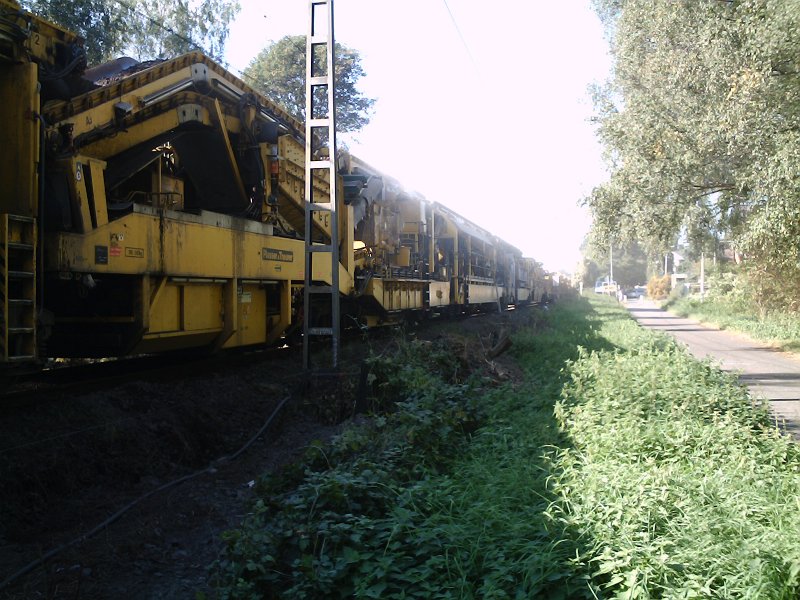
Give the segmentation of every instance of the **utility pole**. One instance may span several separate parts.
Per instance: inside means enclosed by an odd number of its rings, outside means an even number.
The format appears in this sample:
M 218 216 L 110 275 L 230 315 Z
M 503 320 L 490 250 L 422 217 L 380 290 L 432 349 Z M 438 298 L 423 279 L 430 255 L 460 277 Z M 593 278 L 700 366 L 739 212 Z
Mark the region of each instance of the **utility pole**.
M 701 252 L 700 275 L 700 298 L 702 303 L 704 301 L 705 287 L 705 261 L 704 252 Z
M 614 281 L 613 268 L 613 245 L 610 244 L 610 251 L 609 282 L 610 283 Z

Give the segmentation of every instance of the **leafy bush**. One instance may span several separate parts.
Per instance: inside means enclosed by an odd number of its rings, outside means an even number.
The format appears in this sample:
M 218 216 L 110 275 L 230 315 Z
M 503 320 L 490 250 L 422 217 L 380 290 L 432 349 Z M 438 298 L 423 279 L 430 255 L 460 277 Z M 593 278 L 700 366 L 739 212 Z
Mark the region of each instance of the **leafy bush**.
M 723 329 L 729 329 L 741 332 L 763 341 L 776 345 L 788 351 L 800 351 L 800 314 L 775 311 L 762 314 L 755 306 L 743 307 L 742 303 L 729 296 L 709 296 L 703 303 L 696 299 L 684 298 L 670 305 L 669 309 L 679 315 L 694 318 L 711 323 Z
M 424 481 L 445 469 L 463 449 L 467 435 L 476 429 L 483 413 L 470 385 L 462 380 L 468 373 L 444 344 L 414 342 L 401 345 L 397 355 L 371 358 L 369 380 L 375 393 L 375 406 L 389 411 L 359 425 L 351 425 L 329 445 L 313 444 L 300 464 L 278 475 L 260 480 L 257 487 L 260 498 L 240 529 L 227 532 L 225 556 L 213 566 L 220 598 L 251 598 L 390 597 L 393 592 L 401 596 L 410 588 L 417 589 L 423 598 L 434 592 L 426 582 L 435 563 L 441 560 L 441 545 L 435 533 L 417 531 L 416 523 L 423 518 L 414 504 L 414 490 Z
M 401 349 L 406 362 L 373 359 L 375 400 L 390 410 L 366 424 L 346 430 L 332 445 L 311 447 L 301 468 L 259 483 L 261 498 L 242 528 L 227 534 L 228 550 L 216 566 L 220 598 L 596 598 L 715 598 L 790 599 L 800 593 L 800 520 L 797 515 L 800 492 L 800 450 L 792 440 L 779 434 L 764 406 L 756 406 L 732 376 L 694 360 L 668 337 L 643 330 L 609 297 L 568 300 L 547 311 L 548 327 L 516 333 L 511 353 L 525 372 L 524 384 L 479 392 L 463 379 L 463 369 L 447 347 L 416 345 Z
M 644 333 L 631 321 L 603 325 L 602 334 L 619 349 L 584 353 L 567 367 L 572 381 L 565 387 L 555 414 L 570 443 L 561 445 L 556 460 L 560 471 L 553 483 L 559 498 L 552 508 L 554 518 L 564 523 L 588 545 L 581 561 L 590 566 L 592 583 L 599 597 L 630 598 L 795 598 L 800 590 L 800 527 L 795 499 L 800 495 L 800 450 L 793 440 L 778 433 L 764 406 L 756 406 L 734 377 L 693 359 L 670 338 Z
M 655 300 L 661 300 L 666 298 L 671 289 L 671 279 L 669 275 L 665 275 L 660 277 L 654 276 L 648 281 L 647 290 L 648 297 Z

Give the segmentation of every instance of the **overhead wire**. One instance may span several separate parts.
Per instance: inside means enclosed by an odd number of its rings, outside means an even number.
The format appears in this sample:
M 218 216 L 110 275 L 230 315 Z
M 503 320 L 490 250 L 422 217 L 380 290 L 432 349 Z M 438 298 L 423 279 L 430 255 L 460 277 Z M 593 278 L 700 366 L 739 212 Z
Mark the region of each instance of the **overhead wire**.
M 207 51 L 205 48 L 193 40 L 177 32 L 163 23 L 154 19 L 136 8 L 130 4 L 125 0 L 111 0 L 125 8 L 132 13 L 140 16 L 146 19 L 152 24 L 182 40 L 193 47 L 218 62 L 227 69 L 231 69 L 230 65 L 220 56 L 216 56 Z M 255 86 L 259 83 L 258 79 L 236 68 L 235 73 L 244 80 L 248 80 Z
M 215 59 L 221 62 L 221 58 L 214 56 L 202 46 L 193 40 L 177 32 L 173 29 L 162 22 L 155 19 L 154 18 L 133 6 L 125 0 L 111 0 L 114 2 L 124 7 L 131 13 L 144 18 L 152 24 L 189 44 L 190 46 Z
M 477 64 L 467 43 L 449 6 L 446 0 L 442 0 L 450 18 L 453 25 L 465 50 L 476 73 L 480 74 Z

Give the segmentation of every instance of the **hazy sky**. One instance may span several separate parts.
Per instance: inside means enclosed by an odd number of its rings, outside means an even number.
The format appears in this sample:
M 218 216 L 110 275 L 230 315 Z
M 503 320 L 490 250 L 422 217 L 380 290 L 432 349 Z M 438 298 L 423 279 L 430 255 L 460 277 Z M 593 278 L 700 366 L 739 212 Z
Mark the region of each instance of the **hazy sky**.
M 600 23 L 586 0 L 402 0 L 335 0 L 336 40 L 359 51 L 367 74 L 360 87 L 368 96 L 378 98 L 371 123 L 348 144 L 354 154 L 432 200 L 442 203 L 520 248 L 524 254 L 543 261 L 548 268 L 572 271 L 580 257 L 579 246 L 589 228 L 589 215 L 577 202 L 606 177 L 589 119 L 592 110 L 586 86 L 605 80 L 610 62 Z M 267 44 L 289 34 L 306 34 L 308 5 L 305 0 L 240 0 L 243 10 L 231 29 L 226 56 L 233 70 L 241 70 Z

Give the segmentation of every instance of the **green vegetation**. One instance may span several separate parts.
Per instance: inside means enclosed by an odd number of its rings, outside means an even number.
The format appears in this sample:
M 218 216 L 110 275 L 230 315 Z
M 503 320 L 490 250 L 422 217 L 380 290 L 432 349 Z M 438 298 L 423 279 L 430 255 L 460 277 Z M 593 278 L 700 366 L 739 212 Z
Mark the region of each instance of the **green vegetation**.
M 312 445 L 301 464 L 277 477 L 264 479 L 257 485 L 262 497 L 241 529 L 227 534 L 228 554 L 216 567 L 222 585 L 221 598 L 258 598 L 280 594 L 288 598 L 353 597 L 380 597 L 409 588 L 427 596 L 435 590 L 431 575 L 442 570 L 445 558 L 439 555 L 444 545 L 437 532 L 420 527 L 424 517 L 418 502 L 425 482 L 448 470 L 465 447 L 468 433 L 475 429 L 484 411 L 460 361 L 441 344 L 414 342 L 401 344 L 399 352 L 390 358 L 372 358 L 369 378 L 374 394 L 373 410 L 382 414 L 371 420 L 348 428 L 328 446 Z
M 656 300 L 665 299 L 671 290 L 671 279 L 669 275 L 665 275 L 663 276 L 654 276 L 649 279 L 647 286 L 647 294 L 649 298 Z
M 800 587 L 800 550 L 794 540 L 800 532 L 797 499 L 800 488 L 800 453 L 794 442 L 776 433 L 764 408 L 754 408 L 748 396 L 729 376 L 694 360 L 668 339 L 636 330 L 631 322 L 618 322 L 614 328 L 604 327 L 602 333 L 625 350 L 592 354 L 585 352 L 571 367 L 571 380 L 556 411 L 572 446 L 560 450 L 558 461 L 562 471 L 554 486 L 560 497 L 556 513 L 593 544 L 585 560 L 593 566 L 593 582 L 626 598 L 661 598 L 713 597 L 728 598 L 795 598 Z
M 241 9 L 238 0 L 210 0 L 167 2 L 156 0 L 65 0 L 58 2 L 47 0 L 22 0 L 21 4 L 27 10 L 53 21 L 83 37 L 90 67 L 128 53 L 140 60 L 175 57 L 187 52 L 198 50 L 218 59 L 223 55 L 231 23 Z
M 701 302 L 697 297 L 686 297 L 667 303 L 666 307 L 673 313 L 710 323 L 722 329 L 728 329 L 747 334 L 753 338 L 767 342 L 787 351 L 800 352 L 800 314 L 775 311 L 762 313 L 741 304 L 730 297 L 712 297 Z
M 687 243 L 689 259 L 737 251 L 758 302 L 771 304 L 768 308 L 786 307 L 800 295 L 800 201 L 800 154 L 797 150 L 800 133 L 800 84 L 796 58 L 800 32 L 799 0 L 767 1 L 750 0 L 653 2 L 649 0 L 592 0 L 607 32 L 614 61 L 613 78 L 594 90 L 598 134 L 604 146 L 611 174 L 609 180 L 595 189 L 585 201 L 593 213 L 592 240 L 601 253 L 609 244 L 624 245 L 637 240 L 646 250 L 654 267 L 679 238 Z
M 446 345 L 409 344 L 395 360 L 374 359 L 372 375 L 377 409 L 392 409 L 342 434 L 331 447 L 313 446 L 303 464 L 280 478 L 260 482 L 261 499 L 241 528 L 228 534 L 228 551 L 215 568 L 222 598 L 294 597 L 429 598 L 796 598 L 800 588 L 800 451 L 773 427 L 765 409 L 756 407 L 732 377 L 690 357 L 667 337 L 641 330 L 617 304 L 604 297 L 570 300 L 548 312 L 545 329 L 517 331 L 511 353 L 525 374 L 519 383 L 488 389 L 476 374 L 464 379 L 464 367 Z
M 305 116 L 306 39 L 305 35 L 286 36 L 264 48 L 250 63 L 244 72 L 244 76 L 249 83 L 261 91 L 271 99 L 281 105 L 299 120 L 304 120 Z M 335 95 L 337 131 L 344 132 L 354 132 L 360 130 L 369 123 L 375 100 L 367 97 L 357 88 L 357 84 L 365 74 L 358 51 L 337 43 L 335 49 L 335 78 L 336 82 Z

